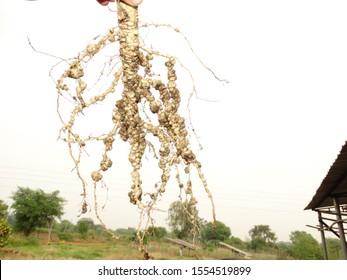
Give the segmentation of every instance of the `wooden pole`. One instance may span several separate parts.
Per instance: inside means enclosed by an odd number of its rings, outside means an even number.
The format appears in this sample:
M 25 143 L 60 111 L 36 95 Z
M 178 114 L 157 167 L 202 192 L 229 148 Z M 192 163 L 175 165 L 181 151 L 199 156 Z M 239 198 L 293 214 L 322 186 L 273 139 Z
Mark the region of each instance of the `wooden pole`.
M 337 197 L 333 198 L 333 199 L 336 212 L 336 218 L 338 226 L 340 238 L 343 255 L 344 259 L 346 259 L 347 261 L 347 246 L 343 224 L 342 217 L 340 209 L 340 205 Z
M 327 260 L 328 260 L 328 254 L 327 249 L 325 236 L 324 229 L 324 225 L 322 219 L 322 215 L 320 211 L 318 211 L 318 218 L 320 226 L 320 230 L 319 228 L 321 234 L 322 246 L 324 255 L 324 259 Z

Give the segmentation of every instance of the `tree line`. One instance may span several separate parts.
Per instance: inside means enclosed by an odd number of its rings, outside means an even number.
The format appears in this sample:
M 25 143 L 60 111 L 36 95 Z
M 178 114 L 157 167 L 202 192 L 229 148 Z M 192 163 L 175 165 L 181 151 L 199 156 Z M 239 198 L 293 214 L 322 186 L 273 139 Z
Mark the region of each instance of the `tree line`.
M 195 234 L 194 239 L 199 241 L 207 251 L 217 249 L 219 242 L 224 242 L 239 248 L 259 252 L 273 251 L 281 252 L 295 259 L 323 259 L 321 245 L 309 233 L 302 231 L 292 231 L 289 237 L 291 242 L 279 242 L 275 232 L 273 232 L 269 225 L 256 225 L 249 230 L 249 239 L 245 241 L 232 235 L 231 229 L 221 221 L 213 223 L 200 218 L 196 207 L 188 204 L 183 209 L 181 201 L 174 201 L 168 209 L 167 223 L 169 231 L 164 227 L 157 227 L 153 225 L 147 230 L 145 243 L 154 240 L 160 240 L 166 237 L 172 237 L 192 242 L 194 227 L 186 214 L 194 214 L 199 231 Z M 47 241 L 49 243 L 52 231 L 62 241 L 71 241 L 76 239 L 89 240 L 111 239 L 102 226 L 94 223 L 92 218 L 81 218 L 75 224 L 67 220 L 61 220 L 65 200 L 59 194 L 59 190 L 51 193 L 46 193 L 40 189 L 33 190 L 29 188 L 19 187 L 11 197 L 13 203 L 10 208 L 4 201 L 0 200 L 0 247 L 5 246 L 12 232 L 19 232 L 27 237 L 36 231 L 44 229 L 48 234 Z M 330 257 L 338 259 L 342 256 L 339 240 L 327 238 L 327 245 Z M 114 233 L 124 239 L 132 241 L 136 240 L 136 229 L 131 227 L 112 230 Z

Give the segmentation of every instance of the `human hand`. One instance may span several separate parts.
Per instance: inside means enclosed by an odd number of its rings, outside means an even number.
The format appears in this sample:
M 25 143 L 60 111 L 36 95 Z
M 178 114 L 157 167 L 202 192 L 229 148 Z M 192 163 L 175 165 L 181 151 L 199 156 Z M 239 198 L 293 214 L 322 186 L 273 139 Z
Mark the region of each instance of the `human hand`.
M 140 5 L 141 4 L 143 0 L 123 0 L 121 1 L 129 5 L 134 6 L 135 6 L 135 7 Z M 97 0 L 101 5 L 106 6 L 110 3 L 108 2 L 114 2 L 117 0 Z

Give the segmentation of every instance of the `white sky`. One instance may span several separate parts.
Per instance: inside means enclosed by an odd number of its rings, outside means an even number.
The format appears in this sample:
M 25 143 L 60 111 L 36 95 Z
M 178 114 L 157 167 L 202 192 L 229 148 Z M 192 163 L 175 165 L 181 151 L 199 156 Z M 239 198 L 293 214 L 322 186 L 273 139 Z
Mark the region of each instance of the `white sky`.
M 319 238 L 318 232 L 306 227 L 306 224 L 317 224 L 316 214 L 302 209 L 308 204 L 347 138 L 346 122 L 347 80 L 347 5 L 346 1 L 220 0 L 217 5 L 210 1 L 173 1 L 145 0 L 138 10 L 142 21 L 168 23 L 179 28 L 189 39 L 199 57 L 221 77 L 231 81 L 226 85 L 220 84 L 193 58 L 187 44 L 173 31 L 152 30 L 151 44 L 164 52 L 179 56 L 189 67 L 195 77 L 199 96 L 216 102 L 208 102 L 194 99 L 192 106 L 193 122 L 204 149 L 196 152 L 215 199 L 218 219 L 230 227 L 234 236 L 245 239 L 253 225 L 268 224 L 280 240 L 287 241 L 292 230 L 304 230 Z M 27 35 L 37 50 L 66 58 L 74 57 L 94 37 L 115 25 L 116 15 L 92 0 L 40 0 L 36 1 L 2 0 L 0 4 L 0 57 L 1 91 L 0 114 L 0 198 L 10 203 L 9 197 L 19 185 L 42 189 L 48 192 L 59 190 L 67 202 L 64 218 L 77 222 L 82 190 L 74 174 L 69 173 L 73 166 L 65 143 L 56 140 L 61 124 L 56 111 L 56 97 L 55 86 L 48 73 L 57 60 L 34 52 L 28 44 Z M 136 227 L 138 220 L 136 208 L 128 202 L 127 194 L 131 184 L 126 153 L 128 148 L 119 141 L 108 183 L 109 191 L 106 209 L 100 212 L 106 224 L 113 228 Z M 198 181 L 194 186 L 199 202 L 200 217 L 211 220 L 211 208 Z M 178 188 L 173 184 L 160 203 L 161 209 L 166 210 L 169 204 L 178 198 Z M 157 226 L 165 226 L 166 213 L 156 213 Z M 190 84 L 182 83 L 181 91 L 183 98 L 189 94 Z M 100 204 L 106 199 L 103 192 Z M 196 147 L 196 141 L 192 138 L 192 146 Z M 92 169 L 98 166 L 98 157 Z M 92 212 L 85 217 L 94 217 Z M 98 118 L 93 124 L 98 126 Z

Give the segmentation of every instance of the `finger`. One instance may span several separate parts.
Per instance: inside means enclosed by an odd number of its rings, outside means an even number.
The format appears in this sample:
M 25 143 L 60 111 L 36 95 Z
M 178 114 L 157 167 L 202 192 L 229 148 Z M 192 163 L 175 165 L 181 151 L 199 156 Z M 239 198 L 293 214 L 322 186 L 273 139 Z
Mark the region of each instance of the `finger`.
M 108 0 L 97 0 L 98 3 L 104 6 L 107 6 L 108 5 L 110 1 Z

